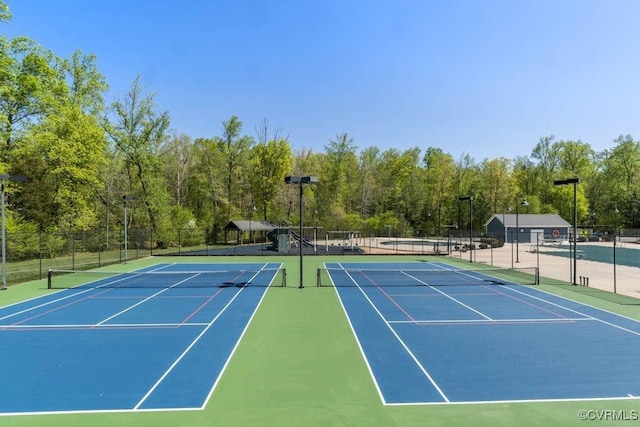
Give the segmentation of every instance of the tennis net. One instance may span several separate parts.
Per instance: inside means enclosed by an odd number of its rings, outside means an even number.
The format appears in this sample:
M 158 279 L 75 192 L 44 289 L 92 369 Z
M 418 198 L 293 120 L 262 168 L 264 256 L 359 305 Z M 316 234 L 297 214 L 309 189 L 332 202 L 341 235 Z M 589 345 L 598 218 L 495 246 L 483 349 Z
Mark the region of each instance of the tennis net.
M 317 268 L 317 287 L 392 287 L 421 286 L 450 286 L 454 285 L 463 286 L 492 285 L 517 284 L 528 285 L 539 285 L 539 276 L 537 267 L 519 268 L 447 269 L 381 269 Z
M 150 271 L 116 272 L 92 270 L 71 270 L 51 269 L 48 273 L 48 289 L 80 288 L 197 288 L 228 287 L 286 287 L 286 268 L 264 268 L 264 269 L 247 270 L 177 271 Z

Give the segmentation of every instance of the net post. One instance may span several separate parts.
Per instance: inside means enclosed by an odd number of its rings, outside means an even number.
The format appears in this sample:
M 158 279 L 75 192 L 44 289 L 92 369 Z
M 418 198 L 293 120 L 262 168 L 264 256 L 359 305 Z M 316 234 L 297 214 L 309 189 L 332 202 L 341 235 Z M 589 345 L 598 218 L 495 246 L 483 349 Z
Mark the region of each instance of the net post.
M 317 287 L 321 287 L 321 269 L 319 268 L 318 267 L 316 275 L 317 277 Z
M 52 289 L 52 279 L 53 273 L 52 269 L 48 269 L 47 278 L 47 287 L 48 289 Z
M 283 276 L 283 287 L 286 287 L 287 286 L 286 281 L 287 274 L 286 269 L 287 268 L 283 268 L 282 270 Z
M 537 267 L 535 267 L 535 285 L 540 285 L 540 277 L 539 268 Z

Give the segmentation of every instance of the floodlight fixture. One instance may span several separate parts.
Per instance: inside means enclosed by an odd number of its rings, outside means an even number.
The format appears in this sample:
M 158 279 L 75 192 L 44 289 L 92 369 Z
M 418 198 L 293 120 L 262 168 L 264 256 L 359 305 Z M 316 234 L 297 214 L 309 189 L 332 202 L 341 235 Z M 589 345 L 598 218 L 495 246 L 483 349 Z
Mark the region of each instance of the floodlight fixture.
M 300 234 L 299 255 L 299 274 L 300 272 L 299 285 L 300 289 L 304 288 L 303 281 L 303 211 L 303 184 L 317 184 L 319 181 L 317 176 L 287 176 L 285 179 L 285 183 L 290 185 L 299 184 L 299 196 L 300 226 L 299 236 Z
M 577 285 L 577 219 L 577 186 L 580 182 L 580 179 L 576 177 L 560 180 L 554 180 L 554 186 L 561 185 L 567 185 L 572 184 L 574 192 L 573 233 L 573 268 L 572 281 L 573 285 Z

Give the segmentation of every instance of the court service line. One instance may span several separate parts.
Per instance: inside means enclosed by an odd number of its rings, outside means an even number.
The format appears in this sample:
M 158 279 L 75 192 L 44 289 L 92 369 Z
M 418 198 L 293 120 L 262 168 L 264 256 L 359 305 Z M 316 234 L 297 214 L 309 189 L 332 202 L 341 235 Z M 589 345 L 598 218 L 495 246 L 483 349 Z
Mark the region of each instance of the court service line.
M 329 279 L 333 285 L 335 291 L 339 302 L 347 320 L 349 326 L 362 356 L 370 376 L 377 391 L 379 397 L 382 403 L 386 405 L 386 401 L 378 383 L 375 375 L 360 341 L 354 327 L 350 317 L 340 295 L 340 294 L 331 274 L 329 274 Z M 326 263 L 322 264 L 327 268 L 326 267 Z
M 213 325 L 226 311 L 236 299 L 246 288 L 242 286 L 236 293 L 220 311 L 195 338 L 163 374 L 134 407 L 133 410 L 138 410 L 140 407 L 151 395 L 180 362 L 206 333 Z M 230 359 L 230 355 L 218 376 L 210 393 L 212 393 L 215 386 Z M 250 280 L 255 278 L 259 273 L 259 271 L 254 274 Z M 268 288 L 269 287 L 265 287 L 265 295 Z M 260 270 L 265 269 L 264 265 Z M 236 345 L 238 345 L 239 339 Z
M 133 409 L 136 410 L 142 405 L 172 371 L 212 326 L 216 320 L 220 317 L 235 300 L 245 288 L 241 288 L 237 292 L 222 309 L 207 325 L 196 337 L 161 376 L 134 407 Z
M 360 273 L 368 280 L 385 296 L 409 319 L 412 321 L 416 321 L 411 315 L 411 314 L 406 311 L 389 293 L 384 290 L 383 286 L 377 284 L 369 275 L 364 272 Z
M 191 313 L 183 320 L 183 323 L 186 323 L 198 313 L 201 311 L 217 297 L 221 293 L 224 288 L 219 288 L 214 294 L 208 297 L 204 303 L 203 303 Z M 241 277 L 243 273 L 239 272 L 236 276 L 231 279 L 234 281 Z M 252 278 L 257 276 L 258 272 L 248 280 L 250 282 Z M 264 265 L 260 270 L 266 268 L 266 265 Z
M 587 314 L 548 300 L 521 291 L 510 286 L 507 286 L 503 288 L 536 300 L 573 313 L 587 318 L 627 332 L 640 337 L 640 332 L 629 329 L 611 322 L 606 321 L 597 317 L 591 316 Z M 537 292 L 541 292 L 579 305 L 627 319 L 638 323 L 638 320 L 634 319 L 592 306 L 557 295 L 541 290 L 536 290 Z M 456 269 L 451 269 L 440 265 L 437 266 L 449 271 L 459 271 Z M 514 283 L 511 284 L 515 286 L 521 286 Z
M 486 320 L 493 321 L 494 319 L 475 309 L 442 291 L 430 285 L 426 282 L 422 280 L 418 279 L 418 278 L 403 271 L 402 274 L 403 274 L 417 281 L 418 282 L 428 286 L 442 295 L 448 298 L 462 306 L 486 319 Z
M 96 326 L 100 326 L 105 323 L 139 306 L 161 294 L 173 288 L 194 278 L 199 276 L 199 274 L 195 274 L 180 281 L 179 281 L 168 287 L 159 291 L 140 301 L 101 321 L 96 324 Z
M 101 329 L 105 330 L 108 329 L 166 329 L 170 328 L 174 329 L 179 327 L 188 326 L 200 327 L 207 326 L 207 323 L 197 322 L 193 322 L 189 323 L 143 323 L 104 324 L 100 325 L 88 324 L 58 324 L 60 325 L 50 324 L 22 325 L 11 325 L 1 326 L 0 330 L 33 330 L 37 331 L 42 330 L 68 330 Z
M 275 278 L 277 273 L 275 273 L 264 290 L 261 297 L 241 333 L 238 337 L 235 344 L 232 349 L 207 395 L 202 404 L 201 409 L 204 409 L 218 385 L 231 360 L 257 312 L 262 303 L 271 284 Z M 269 263 L 265 263 L 260 270 L 267 268 Z M 259 273 L 258 271 L 250 280 L 256 277 Z M 278 268 L 283 267 L 281 262 Z
M 400 344 L 404 349 L 420 370 L 425 376 L 445 402 L 450 403 L 449 399 L 434 379 L 413 353 L 402 339 L 396 332 L 361 287 L 348 271 L 343 267 L 341 263 L 337 263 L 354 283 L 368 302 Z M 383 401 L 386 405 L 386 402 L 383 398 Z
M 588 318 L 592 320 L 597 321 L 620 330 L 624 331 L 637 336 L 640 336 L 640 332 L 629 329 L 624 327 L 587 314 L 561 305 L 544 299 L 539 297 L 534 296 L 513 288 L 507 286 L 506 290 L 507 289 L 529 297 L 546 303 L 563 309 Z M 574 303 L 587 307 L 591 306 L 574 301 Z M 600 309 L 594 307 L 590 307 L 597 310 Z M 639 321 L 632 319 L 628 320 L 633 320 L 637 323 Z
M 72 298 L 95 290 L 97 288 L 89 288 L 84 290 L 59 298 L 54 299 L 50 301 L 30 307 L 20 311 L 12 313 L 6 316 L 0 317 L 0 321 L 26 313 L 34 310 Z M 165 265 L 149 271 L 155 271 L 166 267 L 170 265 Z M 124 280 L 124 278 L 115 281 L 109 282 L 109 284 Z M 37 297 L 28 301 L 35 301 L 38 299 L 44 297 Z M 74 290 L 73 288 L 68 291 Z M 65 289 L 60 292 L 66 291 Z M 13 305 L 17 305 L 17 303 Z
M 566 316 L 551 310 L 529 301 L 527 301 L 519 297 L 505 293 L 504 291 L 500 290 L 492 289 L 495 287 L 484 286 L 489 289 L 493 292 L 498 295 L 502 295 L 513 300 L 530 306 L 534 308 L 548 313 L 562 319 L 566 318 Z
M 507 319 L 494 319 L 490 320 L 484 319 L 472 319 L 464 320 L 458 319 L 422 320 L 409 321 L 405 320 L 393 321 L 388 322 L 392 324 L 413 324 L 415 323 L 419 325 L 434 324 L 459 324 L 464 325 L 481 324 L 524 323 L 542 323 L 540 324 L 549 323 L 573 323 L 579 321 L 595 321 L 595 319 L 583 317 L 573 318 L 539 318 Z

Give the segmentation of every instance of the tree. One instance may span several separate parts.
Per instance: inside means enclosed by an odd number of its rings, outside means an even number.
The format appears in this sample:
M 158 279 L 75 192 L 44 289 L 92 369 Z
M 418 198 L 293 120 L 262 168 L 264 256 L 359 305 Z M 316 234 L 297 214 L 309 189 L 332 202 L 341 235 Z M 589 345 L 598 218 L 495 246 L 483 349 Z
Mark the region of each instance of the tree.
M 329 144 L 325 146 L 326 154 L 326 172 L 323 177 L 323 186 L 330 198 L 330 203 L 335 206 L 345 208 L 345 202 L 347 198 L 348 189 L 347 180 L 349 172 L 357 164 L 355 152 L 357 148 L 354 143 L 352 138 L 346 132 L 341 134 L 336 135 L 335 140 L 329 140 Z
M 106 131 L 113 144 L 116 154 L 122 157 L 126 175 L 129 180 L 129 192 L 138 194 L 145 208 L 154 235 L 158 236 L 160 216 L 167 211 L 167 205 L 168 195 L 162 173 L 161 164 L 158 157 L 158 149 L 166 139 L 170 120 L 167 112 L 157 113 L 153 94 L 145 94 L 139 77 L 134 80 L 129 91 L 124 98 L 116 101 L 111 106 L 112 120 L 104 124 Z
M 404 151 L 403 153 L 395 149 L 389 149 L 382 153 L 380 166 L 381 200 L 385 210 L 393 210 L 396 217 L 407 220 L 413 221 L 412 216 L 413 212 L 420 212 L 420 207 L 416 206 L 414 196 L 415 192 L 419 187 L 415 181 L 416 171 L 418 167 L 420 150 L 416 148 Z
M 380 150 L 376 147 L 368 147 L 361 151 L 359 158 L 359 175 L 358 179 L 360 194 L 359 212 L 362 218 L 376 213 L 376 206 L 375 202 L 376 194 L 379 190 L 377 176 L 380 165 Z
M 550 202 L 550 192 L 553 180 L 560 168 L 561 162 L 561 144 L 554 141 L 554 135 L 545 137 L 541 137 L 532 152 L 531 157 L 537 161 L 536 165 L 538 182 L 537 189 L 537 193 L 544 204 Z
M 246 164 L 250 149 L 252 148 L 254 141 L 252 137 L 245 135 L 241 136 L 242 128 L 242 123 L 237 116 L 232 116 L 229 120 L 223 122 L 223 136 L 215 138 L 216 143 L 223 157 L 225 165 L 225 171 L 226 193 L 228 209 L 228 219 L 232 219 L 233 205 L 233 201 L 236 200 L 236 194 L 242 193 L 246 184 L 242 172 L 242 166 Z
M 506 158 L 502 157 L 491 160 L 484 160 L 480 166 L 479 175 L 480 173 L 480 188 L 486 199 L 491 213 L 502 212 L 509 203 L 504 203 L 513 197 L 513 184 L 511 179 L 512 171 L 511 161 Z
M 193 145 L 190 137 L 184 134 L 174 134 L 168 141 L 160 146 L 159 155 L 164 165 L 164 175 L 167 179 L 168 186 L 167 190 L 172 196 L 173 200 L 176 205 L 184 207 L 188 197 L 188 180 L 193 168 Z
M 607 187 L 601 192 L 609 196 L 609 203 L 601 203 L 601 209 L 605 209 L 610 212 L 616 205 L 620 209 L 622 222 L 630 226 L 637 226 L 639 221 L 638 196 L 640 192 L 640 143 L 635 141 L 631 135 L 620 136 L 614 140 L 615 146 L 610 150 L 604 152 L 603 159 L 603 169 L 602 174 Z
M 14 155 L 16 171 L 29 177 L 30 183 L 23 197 L 15 202 L 23 205 L 23 214 L 26 219 L 35 221 L 41 230 L 54 226 L 60 226 L 66 229 L 87 229 L 95 226 L 97 217 L 94 203 L 96 196 L 102 188 L 101 173 L 106 163 L 104 154 L 106 146 L 105 134 L 95 117 L 84 114 L 78 106 L 73 104 L 67 104 L 56 109 L 56 114 L 47 116 L 39 125 L 32 130 L 22 146 L 17 149 Z M 51 210 L 42 207 L 54 207 Z
M 8 6 L 4 0 L 0 0 L 0 22 L 7 22 L 11 20 L 12 19 L 12 15 L 8 7 Z
M 225 173 L 223 153 L 219 149 L 217 143 L 214 139 L 198 138 L 194 141 L 193 154 L 194 168 L 189 180 L 189 203 L 196 217 L 201 224 L 209 224 L 208 241 L 217 242 L 219 234 L 226 223 L 227 216 L 220 214 L 225 197 Z
M 263 219 L 266 221 L 268 217 L 269 206 L 274 199 L 287 173 L 292 169 L 293 161 L 293 155 L 289 142 L 285 139 L 278 138 L 270 140 L 266 143 L 262 143 L 253 148 L 250 163 L 249 180 L 252 191 L 251 192 L 253 199 L 250 203 L 254 203 L 257 207 L 261 208 Z
M 426 150 L 423 160 L 425 171 L 425 189 L 424 193 L 428 210 L 435 222 L 436 229 L 438 232 L 445 223 L 449 225 L 456 221 L 455 215 L 447 214 L 447 210 L 448 202 L 453 198 L 452 194 L 455 177 L 454 172 L 455 168 L 453 159 L 450 154 L 445 153 L 441 148 L 430 147 Z
M 589 178 L 594 173 L 595 153 L 589 144 L 584 143 L 580 141 L 559 141 L 560 170 L 567 176 L 576 177 L 583 179 Z
M 70 102 L 77 106 L 86 114 L 97 116 L 103 112 L 104 108 L 104 93 L 109 89 L 105 77 L 99 70 L 97 66 L 97 56 L 93 54 L 84 55 L 80 50 L 73 52 L 71 58 L 63 60 L 61 66 L 69 88 L 69 95 Z
M 20 139 L 28 123 L 34 123 L 48 113 L 52 112 L 53 107 L 62 99 L 66 99 L 66 84 L 58 65 L 59 60 L 49 51 L 43 49 L 33 41 L 24 37 L 17 37 L 11 40 L 0 36 L 0 139 L 1 143 L 0 152 L 5 163 L 16 142 Z

